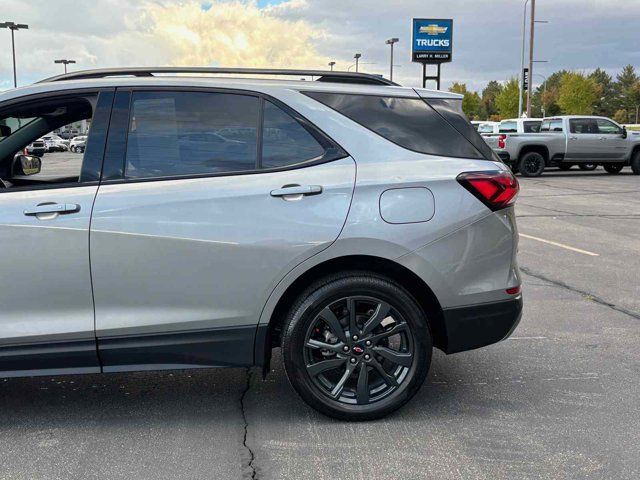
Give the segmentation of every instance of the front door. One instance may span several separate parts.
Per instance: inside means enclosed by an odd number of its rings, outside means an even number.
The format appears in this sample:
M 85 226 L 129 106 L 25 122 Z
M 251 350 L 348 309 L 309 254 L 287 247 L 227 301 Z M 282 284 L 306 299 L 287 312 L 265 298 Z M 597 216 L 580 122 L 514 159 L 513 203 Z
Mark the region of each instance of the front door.
M 138 91 L 117 93 L 116 105 L 131 105 L 129 115 L 115 113 L 112 119 L 113 139 L 105 156 L 116 172 L 104 181 L 97 195 L 91 227 L 91 259 L 94 287 L 98 344 L 105 371 L 150 368 L 253 364 L 254 337 L 260 312 L 273 288 L 295 266 L 329 246 L 338 237 L 347 216 L 355 180 L 355 162 L 313 128 L 300 123 L 293 112 L 258 95 L 207 91 Z
M 598 130 L 600 135 L 602 152 L 601 156 L 604 160 L 619 161 L 624 161 L 629 153 L 627 139 L 622 136 L 623 132 L 622 128 L 609 120 L 601 118 L 597 119 Z
M 108 118 L 113 93 L 106 92 L 99 94 L 87 94 L 80 97 L 46 98 L 0 108 L 0 122 L 15 126 L 11 133 L 0 141 L 0 166 L 3 172 L 0 193 L 0 275 L 2 279 L 0 293 L 0 376 L 99 372 L 94 329 L 94 317 L 89 257 L 89 229 L 92 206 L 96 194 Z M 93 124 L 85 155 L 68 152 L 45 153 L 41 160 L 41 171 L 21 168 L 20 157 L 13 156 L 32 141 L 51 131 L 93 117 Z

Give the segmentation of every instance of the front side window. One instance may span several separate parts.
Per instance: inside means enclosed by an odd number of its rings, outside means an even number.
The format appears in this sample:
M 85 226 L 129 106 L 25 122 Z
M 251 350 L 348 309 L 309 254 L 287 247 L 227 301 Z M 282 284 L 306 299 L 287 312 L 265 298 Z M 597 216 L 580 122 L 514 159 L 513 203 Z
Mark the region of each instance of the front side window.
M 0 188 L 19 188 L 26 189 L 68 186 L 98 179 L 99 172 L 92 172 L 91 178 L 82 178 L 85 150 L 72 151 L 68 140 L 63 139 L 53 132 L 74 127 L 88 133 L 90 128 L 97 96 L 83 97 L 52 98 L 18 105 L 0 114 Z
M 257 162 L 258 131 L 260 99 L 254 96 L 222 93 L 188 92 L 150 92 L 140 91 L 132 94 L 127 146 L 125 178 L 141 178 L 223 173 L 255 169 Z
M 306 95 L 322 103 L 388 140 L 404 148 L 421 153 L 436 155 L 469 158 L 484 158 L 476 148 L 451 124 L 451 120 L 447 120 L 424 100 L 417 98 L 403 98 L 368 95 L 326 93 L 321 92 L 305 92 Z M 469 125 L 470 129 L 475 135 L 479 134 Z
M 622 134 L 622 129 L 612 122 L 604 119 L 597 119 L 596 124 L 597 122 L 598 133 L 603 134 L 611 134 L 615 135 Z

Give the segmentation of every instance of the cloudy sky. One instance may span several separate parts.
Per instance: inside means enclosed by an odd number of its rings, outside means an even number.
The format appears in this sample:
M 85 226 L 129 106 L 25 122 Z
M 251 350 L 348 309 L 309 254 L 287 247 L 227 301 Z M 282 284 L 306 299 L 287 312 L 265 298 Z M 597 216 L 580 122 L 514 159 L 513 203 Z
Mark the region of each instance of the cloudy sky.
M 62 72 L 62 66 L 52 64 L 55 58 L 72 58 L 78 62 L 74 69 L 105 67 L 163 65 L 325 68 L 330 59 L 337 62 L 336 69 L 345 70 L 353 63 L 353 53 L 362 53 L 362 71 L 388 74 L 389 54 L 385 39 L 397 36 L 395 80 L 406 85 L 419 85 L 421 66 L 410 62 L 411 17 L 454 18 L 454 61 L 443 66 L 444 88 L 454 81 L 465 82 L 473 89 L 480 89 L 490 79 L 504 80 L 517 74 L 519 68 L 523 0 L 117 0 L 0 0 L 0 20 L 30 24 L 30 30 L 16 33 L 19 84 L 23 85 Z M 636 24 L 640 14 L 640 0 L 537 0 L 537 17 L 550 23 L 537 26 L 536 57 L 549 63 L 538 65 L 537 71 L 544 76 L 560 68 L 588 71 L 600 66 L 614 74 L 629 62 L 640 68 L 640 35 Z M 12 87 L 10 31 L 0 29 L 0 90 Z

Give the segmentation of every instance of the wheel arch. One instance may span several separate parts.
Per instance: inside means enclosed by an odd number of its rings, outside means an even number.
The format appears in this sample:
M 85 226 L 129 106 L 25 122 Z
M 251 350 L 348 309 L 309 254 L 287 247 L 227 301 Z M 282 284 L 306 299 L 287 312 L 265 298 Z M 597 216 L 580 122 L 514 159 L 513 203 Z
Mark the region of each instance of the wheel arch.
M 526 145 L 522 147 L 517 158 L 519 162 L 525 154 L 533 152 L 538 153 L 542 155 L 546 164 L 548 164 L 550 159 L 548 147 L 542 144 L 535 144 L 531 145 Z
M 254 354 L 255 358 L 255 364 L 263 367 L 263 376 L 269 371 L 272 349 L 280 344 L 280 337 L 284 321 L 288 310 L 299 295 L 312 283 L 325 276 L 349 270 L 359 270 L 379 274 L 389 278 L 397 283 L 405 289 L 416 299 L 429 321 L 434 346 L 440 349 L 446 349 L 447 339 L 442 308 L 432 289 L 417 275 L 406 267 L 388 259 L 369 255 L 348 255 L 330 259 L 315 265 L 298 276 L 286 289 L 278 300 L 269 318 L 268 323 L 259 325 L 256 337 Z

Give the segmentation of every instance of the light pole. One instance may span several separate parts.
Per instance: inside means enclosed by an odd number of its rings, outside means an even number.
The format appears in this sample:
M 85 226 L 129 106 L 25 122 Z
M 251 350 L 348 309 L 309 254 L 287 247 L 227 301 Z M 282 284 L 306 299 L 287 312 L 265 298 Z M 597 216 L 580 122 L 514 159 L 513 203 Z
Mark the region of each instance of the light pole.
M 525 55 L 526 31 L 527 7 L 529 0 L 525 0 L 524 4 L 522 34 L 521 60 L 520 67 L 519 77 L 520 81 L 519 86 L 519 98 L 518 117 L 522 116 L 523 106 L 523 96 L 524 92 L 523 88 L 524 78 L 524 63 Z
M 390 72 L 389 76 L 390 81 L 393 81 L 393 58 L 394 44 L 400 41 L 399 40 L 398 38 L 392 38 L 387 40 L 386 40 L 385 44 L 390 45 Z
M 7 28 L 11 30 L 12 51 L 13 63 L 14 89 L 17 85 L 16 60 L 15 51 L 15 45 L 14 32 L 21 29 L 27 29 L 30 27 L 26 24 L 17 24 L 13 22 L 5 22 L 0 24 L 0 28 Z
M 59 60 L 54 60 L 54 63 L 57 64 L 62 64 L 64 65 L 64 69 L 65 75 L 67 72 L 67 65 L 71 64 L 75 64 L 76 62 L 75 60 L 63 59 L 57 59 Z
M 358 71 L 359 64 L 359 60 L 362 56 L 361 53 L 357 53 L 354 55 L 355 63 L 355 68 L 356 74 Z
M 328 64 L 330 68 L 331 71 L 335 70 L 334 69 L 334 65 L 337 63 L 334 61 L 330 61 Z

